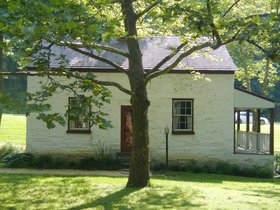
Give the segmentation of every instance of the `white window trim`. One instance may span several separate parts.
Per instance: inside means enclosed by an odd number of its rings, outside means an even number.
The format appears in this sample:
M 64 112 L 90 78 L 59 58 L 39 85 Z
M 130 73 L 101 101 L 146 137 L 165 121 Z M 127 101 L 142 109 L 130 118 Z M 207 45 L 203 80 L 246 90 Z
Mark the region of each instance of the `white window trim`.
M 91 133 L 90 128 L 89 120 L 87 123 L 86 121 L 87 127 L 80 127 L 82 128 L 74 127 L 70 127 L 71 121 L 74 121 L 74 123 L 77 123 L 73 120 L 71 120 L 69 116 L 69 113 L 68 116 L 68 128 L 67 133 Z M 68 102 L 69 107 L 71 105 L 71 101 L 73 100 L 77 100 L 77 98 L 73 97 L 69 97 Z M 89 112 L 89 109 L 88 110 Z
M 177 98 L 172 100 L 172 133 L 175 134 L 194 134 L 194 116 L 194 109 L 193 104 L 194 106 L 194 101 L 193 99 L 185 98 Z M 179 101 L 182 101 L 191 102 L 191 114 L 175 114 L 175 103 Z M 175 122 L 174 118 L 177 117 L 181 117 L 179 116 L 191 117 L 191 128 L 189 129 L 176 129 Z

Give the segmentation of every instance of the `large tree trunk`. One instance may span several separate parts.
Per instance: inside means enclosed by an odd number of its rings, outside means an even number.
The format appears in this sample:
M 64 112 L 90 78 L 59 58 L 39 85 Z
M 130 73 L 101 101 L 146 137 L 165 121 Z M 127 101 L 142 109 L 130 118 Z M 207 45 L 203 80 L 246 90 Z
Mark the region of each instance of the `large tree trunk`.
M 148 113 L 149 101 L 147 97 L 147 93 L 146 88 L 142 86 L 143 87 L 139 87 L 135 96 L 132 96 L 131 101 L 133 113 L 133 138 L 132 153 L 132 157 L 130 165 L 129 177 L 127 187 L 144 187 L 148 185 L 150 180 L 149 177 L 149 172 L 150 168 L 149 161 L 149 132 Z
M 130 166 L 129 177 L 127 187 L 144 187 L 149 185 L 149 150 L 148 113 L 148 108 L 150 103 L 147 97 L 147 93 L 146 88 L 144 81 L 145 77 L 143 68 L 142 55 L 140 48 L 139 41 L 137 35 L 137 30 L 136 26 L 137 16 L 135 13 L 132 2 L 132 0 L 126 0 L 122 2 L 122 12 L 125 17 L 124 23 L 127 34 L 127 43 L 129 54 L 129 64 L 128 77 L 130 82 L 131 90 L 134 93 L 131 97 L 131 102 L 133 114 L 133 133 L 132 156 Z

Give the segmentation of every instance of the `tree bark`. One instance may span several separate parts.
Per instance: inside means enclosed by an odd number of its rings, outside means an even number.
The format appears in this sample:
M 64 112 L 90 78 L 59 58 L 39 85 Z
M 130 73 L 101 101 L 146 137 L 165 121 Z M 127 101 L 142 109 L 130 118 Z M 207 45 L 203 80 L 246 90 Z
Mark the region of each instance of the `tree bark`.
M 130 166 L 129 177 L 127 187 L 143 187 L 148 186 L 150 181 L 149 174 L 150 167 L 149 160 L 149 132 L 148 113 L 148 109 L 150 104 L 147 96 L 147 92 L 145 87 L 138 87 L 138 93 L 134 96 L 132 96 L 131 101 L 133 113 L 133 137 L 132 152 L 132 156 Z
M 150 181 L 149 174 L 150 167 L 149 164 L 149 133 L 148 114 L 148 110 L 150 103 L 148 99 L 147 92 L 145 84 L 145 77 L 143 68 L 142 55 L 137 34 L 137 30 L 136 26 L 137 16 L 135 12 L 133 7 L 132 0 L 123 0 L 121 4 L 122 8 L 122 12 L 125 17 L 124 23 L 127 35 L 126 39 L 129 53 L 129 69 L 127 74 L 130 82 L 131 91 L 133 94 L 131 97 L 131 102 L 133 114 L 133 137 L 132 150 L 129 174 L 129 178 L 127 183 L 127 187 L 143 187 L 148 186 Z

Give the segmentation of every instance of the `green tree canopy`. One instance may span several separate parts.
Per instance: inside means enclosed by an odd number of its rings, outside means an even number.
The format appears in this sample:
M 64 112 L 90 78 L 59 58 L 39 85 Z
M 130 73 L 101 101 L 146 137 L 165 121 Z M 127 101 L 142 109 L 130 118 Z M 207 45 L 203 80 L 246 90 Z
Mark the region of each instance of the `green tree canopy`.
M 252 40 L 260 40 L 263 28 L 275 35 L 275 39 L 278 40 L 279 28 L 278 1 L 249 0 L 245 1 L 239 0 L 147 0 L 67 0 L 63 1 L 49 0 L 18 0 L 16 1 L 1 1 L 0 10 L 1 21 L 0 26 L 0 32 L 9 37 L 9 41 L 5 42 L 5 47 L 16 53 L 19 58 L 22 67 L 31 62 L 37 63 L 37 74 L 52 77 L 52 74 L 76 78 L 80 84 L 86 81 L 97 85 L 115 86 L 130 96 L 133 113 L 133 144 L 129 178 L 127 186 L 145 186 L 149 184 L 149 130 L 147 114 L 150 103 L 147 94 L 146 84 L 154 78 L 168 72 L 178 65 L 182 59 L 191 54 L 205 48 L 217 49 L 221 46 L 235 41 Z M 77 52 L 108 64 L 128 76 L 130 87 L 124 87 L 114 81 L 101 81 L 94 77 L 73 72 L 61 66 L 57 72 L 50 72 L 48 48 L 53 45 L 65 46 Z M 144 72 L 141 50 L 138 42 L 143 36 L 161 36 L 165 35 L 180 36 L 181 44 L 174 48 L 171 53 L 148 72 Z M 113 53 L 129 58 L 129 69 L 124 69 L 109 59 L 103 58 L 97 51 L 104 51 Z M 126 41 L 128 52 L 120 49 L 111 47 L 105 44 L 114 39 L 122 39 Z M 166 68 L 162 66 L 176 56 L 176 58 Z M 45 52 L 43 56 L 38 56 L 38 52 Z M 48 47 L 43 43 L 48 42 Z M 52 91 L 57 89 L 52 87 Z

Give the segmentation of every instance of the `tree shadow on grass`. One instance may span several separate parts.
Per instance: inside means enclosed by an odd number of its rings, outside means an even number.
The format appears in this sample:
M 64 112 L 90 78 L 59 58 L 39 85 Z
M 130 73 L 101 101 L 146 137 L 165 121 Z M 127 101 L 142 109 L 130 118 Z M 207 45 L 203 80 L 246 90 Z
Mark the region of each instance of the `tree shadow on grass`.
M 203 204 L 192 203 L 193 199 L 198 196 L 198 192 L 191 190 L 187 192 L 183 192 L 180 188 L 174 187 L 167 189 L 162 189 L 155 187 L 148 187 L 144 188 L 125 188 L 118 191 L 112 193 L 104 197 L 99 198 L 91 202 L 86 203 L 81 205 L 70 208 L 72 210 L 77 210 L 91 208 L 99 208 L 108 210 L 119 209 L 123 210 L 134 209 L 168 209 L 173 208 L 182 209 L 197 208 L 203 205 Z
M 92 207 L 98 207 L 102 206 L 105 210 L 115 209 L 114 205 L 118 204 L 124 197 L 138 190 L 141 190 L 138 188 L 125 188 L 118 191 L 112 193 L 104 197 L 101 197 L 89 203 L 86 203 L 69 209 L 74 210 L 84 209 Z M 130 209 L 128 208 L 121 208 L 124 209 Z
M 189 189 L 185 191 L 178 187 L 173 187 L 165 189 L 165 187 L 159 187 L 159 190 L 152 189 L 147 191 L 144 196 L 139 199 L 139 203 L 144 203 L 148 205 L 146 206 L 159 207 L 159 209 L 169 209 L 173 208 L 178 209 L 188 209 L 193 208 L 195 209 L 200 207 L 204 205 L 201 203 L 195 203 L 194 201 L 201 196 L 198 191 L 193 189 Z
M 269 189 L 271 190 L 254 190 L 252 191 L 256 193 L 256 196 L 266 197 L 269 198 L 279 198 L 280 200 L 280 192 L 273 189 Z

